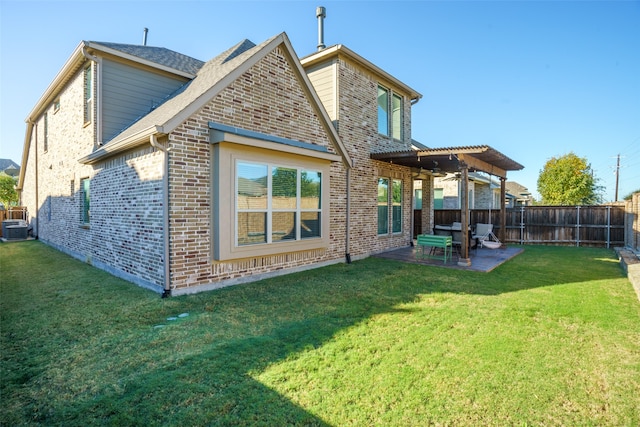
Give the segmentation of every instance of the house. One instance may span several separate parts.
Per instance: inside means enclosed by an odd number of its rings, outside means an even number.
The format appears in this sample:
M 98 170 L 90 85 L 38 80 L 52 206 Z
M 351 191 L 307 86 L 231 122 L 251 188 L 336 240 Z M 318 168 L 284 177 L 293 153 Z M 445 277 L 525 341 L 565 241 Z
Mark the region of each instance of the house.
M 469 171 L 468 200 L 470 209 L 498 209 L 500 206 L 500 183 L 491 177 L 481 173 Z M 434 182 L 434 209 L 460 209 L 461 191 L 460 173 L 450 173 L 440 177 L 435 177 Z M 523 186 L 514 181 L 506 181 L 505 185 L 506 187 L 505 202 L 507 208 L 531 205 L 533 199 L 530 192 Z
M 166 296 L 198 292 L 340 262 L 345 262 L 412 244 L 412 185 L 420 155 L 411 139 L 411 107 L 422 97 L 418 92 L 342 45 L 327 47 L 299 60 L 285 32 L 256 45 L 245 39 L 206 63 L 163 48 L 82 41 L 28 116 L 19 186 L 22 204 L 29 207 L 31 225 L 40 240 L 79 259 Z M 495 166 L 502 171 L 517 164 L 499 155 Z M 478 155 L 476 165 L 493 165 L 478 149 L 464 159 Z M 432 175 L 424 175 L 425 187 L 432 184 Z M 400 152 L 406 159 L 392 157 Z
M 20 166 L 18 165 L 13 161 L 9 159 L 0 159 L 0 173 L 5 173 L 5 174 L 10 176 L 15 177 L 19 174 Z

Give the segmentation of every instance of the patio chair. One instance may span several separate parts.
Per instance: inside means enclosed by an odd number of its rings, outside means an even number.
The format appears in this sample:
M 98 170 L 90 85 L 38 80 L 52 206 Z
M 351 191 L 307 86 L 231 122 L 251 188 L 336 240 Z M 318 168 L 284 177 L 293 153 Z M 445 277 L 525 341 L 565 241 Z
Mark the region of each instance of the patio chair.
M 480 244 L 480 247 L 483 247 L 485 240 L 489 240 L 490 234 L 492 234 L 493 224 L 477 223 L 475 233 L 472 237 L 477 242 Z
M 458 230 L 452 229 L 451 233 L 452 237 L 452 245 L 459 257 L 461 253 L 462 237 L 462 231 Z M 468 248 L 469 250 L 473 249 L 477 249 L 476 241 L 473 237 L 471 231 L 468 231 Z

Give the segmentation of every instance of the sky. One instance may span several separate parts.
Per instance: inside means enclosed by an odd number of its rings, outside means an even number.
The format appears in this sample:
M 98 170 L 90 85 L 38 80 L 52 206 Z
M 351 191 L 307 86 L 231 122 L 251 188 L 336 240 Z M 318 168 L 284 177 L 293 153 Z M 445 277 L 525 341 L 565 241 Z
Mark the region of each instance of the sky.
M 26 127 L 25 119 L 81 40 L 142 44 L 143 28 L 149 28 L 147 45 L 165 47 L 205 61 L 246 38 L 257 44 L 281 32 L 286 32 L 299 58 L 317 51 L 318 36 L 316 6 L 326 7 L 324 44 L 343 44 L 424 95 L 412 109 L 412 138 L 429 147 L 488 145 L 524 166 L 522 171 L 508 173 L 508 178 L 526 187 L 538 198 L 537 179 L 547 160 L 573 152 L 590 163 L 606 202 L 615 200 L 616 172 L 619 179 L 618 200 L 640 188 L 640 0 L 578 1 L 416 1 L 232 1 L 90 0 L 62 1 L 0 0 L 0 157 L 21 162 Z

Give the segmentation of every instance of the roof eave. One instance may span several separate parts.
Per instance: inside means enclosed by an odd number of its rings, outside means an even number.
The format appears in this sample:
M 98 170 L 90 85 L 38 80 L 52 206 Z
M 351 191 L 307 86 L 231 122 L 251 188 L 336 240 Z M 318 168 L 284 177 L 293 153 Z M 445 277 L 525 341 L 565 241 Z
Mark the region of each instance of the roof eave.
M 123 139 L 114 141 L 113 141 L 103 146 L 99 149 L 84 157 L 77 161 L 83 164 L 92 165 L 123 152 L 139 146 L 149 142 L 152 135 L 160 135 L 164 134 L 162 127 L 156 126 L 152 126 Z
M 371 62 L 353 51 L 342 44 L 338 44 L 314 53 L 300 59 L 302 66 L 306 68 L 326 60 L 333 56 L 343 55 L 351 59 L 367 70 L 377 75 L 391 84 L 399 88 L 409 94 L 412 101 L 416 102 L 420 100 L 423 95 Z

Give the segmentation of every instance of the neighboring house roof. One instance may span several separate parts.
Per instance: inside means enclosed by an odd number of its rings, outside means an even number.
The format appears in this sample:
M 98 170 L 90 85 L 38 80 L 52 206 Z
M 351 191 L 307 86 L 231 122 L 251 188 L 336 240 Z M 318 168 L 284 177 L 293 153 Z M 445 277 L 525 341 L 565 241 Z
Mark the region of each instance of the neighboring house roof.
M 14 169 L 18 170 L 20 167 L 18 164 L 13 161 L 9 159 L 0 159 L 0 171 L 4 171 L 8 169 Z
M 417 150 L 425 150 L 429 148 L 425 145 L 414 139 L 411 140 L 412 148 L 412 149 Z
M 301 64 L 306 68 L 330 59 L 331 57 L 343 55 L 374 74 L 384 83 L 400 89 L 408 94 L 413 104 L 423 98 L 421 94 L 363 57 L 341 44 L 337 44 L 326 48 L 300 59 Z
M 352 165 L 351 160 L 306 74 L 301 66 L 286 34 L 282 33 L 256 45 L 248 40 L 244 40 L 204 64 L 193 80 L 185 85 L 181 91 L 133 124 L 96 151 L 80 159 L 81 163 L 91 164 L 149 141 L 152 136 L 167 135 L 202 107 L 247 70 L 278 46 L 282 46 L 288 55 L 294 70 L 326 130 L 328 135 L 347 164 Z
M 506 181 L 505 185 L 508 192 L 522 198 L 528 198 L 531 196 L 531 192 L 525 187 L 518 183 L 514 181 Z

